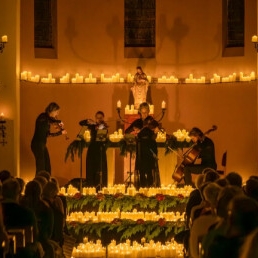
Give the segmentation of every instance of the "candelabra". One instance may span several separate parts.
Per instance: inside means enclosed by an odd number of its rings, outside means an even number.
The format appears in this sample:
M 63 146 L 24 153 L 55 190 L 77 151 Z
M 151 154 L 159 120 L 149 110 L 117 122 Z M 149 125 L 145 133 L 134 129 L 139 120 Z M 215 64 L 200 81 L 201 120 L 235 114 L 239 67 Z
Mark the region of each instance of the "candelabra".
M 7 42 L 7 36 L 5 35 L 6 36 L 2 36 L 0 44 L 0 53 L 3 53 L 3 48 L 4 50 L 5 45 Z
M 6 125 L 6 119 L 5 121 L 2 115 L 0 117 L 0 135 L 1 139 L 0 140 L 0 144 L 4 145 L 3 146 L 7 143 L 6 138 L 6 128 L 5 123 Z
M 258 39 L 257 35 L 253 35 L 255 36 L 252 36 L 252 43 L 253 43 L 256 50 L 258 53 Z

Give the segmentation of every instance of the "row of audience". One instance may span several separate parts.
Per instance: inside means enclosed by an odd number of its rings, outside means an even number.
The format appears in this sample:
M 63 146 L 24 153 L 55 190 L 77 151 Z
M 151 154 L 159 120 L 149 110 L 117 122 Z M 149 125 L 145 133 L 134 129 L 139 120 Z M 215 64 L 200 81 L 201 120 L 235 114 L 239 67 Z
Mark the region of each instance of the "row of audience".
M 194 258 L 225 258 L 249 258 L 258 257 L 258 248 L 257 244 L 258 234 L 258 176 L 251 176 L 243 186 L 242 176 L 235 172 L 228 173 L 225 177 L 221 178 L 217 172 L 211 169 L 205 169 L 201 175 L 198 175 L 196 182 L 196 188 L 191 193 L 186 208 L 186 230 L 181 232 L 174 237 L 176 241 L 184 244 L 185 250 L 185 257 Z M 65 197 L 58 196 L 59 188 L 58 182 L 48 172 L 44 171 L 39 172 L 36 177 L 25 185 L 24 181 L 20 178 L 13 178 L 9 172 L 4 170 L 0 172 L 0 186 L 2 198 L 0 208 L 0 242 L 5 243 L 4 248 L 5 253 L 10 251 L 7 230 L 29 226 L 33 228 L 33 232 L 34 240 L 32 244 L 18 250 L 16 257 L 41 258 L 64 258 L 62 247 L 64 242 L 66 207 Z
M 65 219 L 66 202 L 62 197 L 58 196 L 59 188 L 58 182 L 45 171 L 38 172 L 36 177 L 25 185 L 25 182 L 20 178 L 15 178 L 6 170 L 0 172 L 1 195 L 2 199 L 1 201 L 0 222 L 2 236 L 0 240 L 5 243 L 4 250 L 6 256 L 14 257 L 11 256 L 8 238 L 8 231 L 15 228 L 33 227 L 33 242 L 27 245 L 23 248 L 18 248 L 15 257 L 42 258 L 61 258 L 65 257 L 62 248 L 64 241 Z
M 205 169 L 202 174 L 197 176 L 196 183 L 196 188 L 191 193 L 186 208 L 186 230 L 181 232 L 174 237 L 176 241 L 184 244 L 185 252 L 185 257 L 194 258 L 251 258 L 258 257 L 258 248 L 257 244 L 258 232 L 258 176 L 251 176 L 243 186 L 241 175 L 235 172 L 228 173 L 222 179 L 217 172 L 211 169 Z

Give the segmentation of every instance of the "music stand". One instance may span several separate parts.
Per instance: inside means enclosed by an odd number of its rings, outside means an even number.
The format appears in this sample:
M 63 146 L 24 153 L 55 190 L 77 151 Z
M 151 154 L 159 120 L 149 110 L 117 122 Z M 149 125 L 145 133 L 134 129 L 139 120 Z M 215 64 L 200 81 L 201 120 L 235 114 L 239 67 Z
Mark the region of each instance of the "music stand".
M 102 180 L 103 170 L 102 172 L 103 168 L 103 166 L 102 162 L 103 164 L 102 158 L 103 146 L 105 143 L 107 139 L 107 133 L 108 133 L 107 129 L 98 129 L 97 132 L 96 138 L 96 142 L 100 142 L 101 143 L 100 146 L 100 169 L 99 173 L 100 179 L 99 183 L 96 187 L 96 190 L 99 186 L 101 192 L 102 189 L 102 184 L 103 184 Z
M 131 134 L 126 134 L 125 133 L 124 138 L 126 142 L 126 146 L 128 146 L 129 152 L 129 163 L 130 161 L 129 168 L 129 172 L 126 173 L 129 174 L 129 175 L 125 181 L 123 182 L 125 183 L 129 180 L 127 187 L 131 187 L 132 183 L 132 175 L 133 173 L 131 167 L 132 160 L 132 156 L 133 146 L 136 146 L 136 139 L 135 135 Z
M 77 135 L 76 141 L 77 140 L 81 141 L 80 142 L 80 191 L 81 195 L 83 193 L 82 186 L 82 153 L 83 149 L 82 146 L 82 142 L 84 139 L 84 135 L 85 131 L 89 128 L 86 126 L 82 126 L 78 134 Z

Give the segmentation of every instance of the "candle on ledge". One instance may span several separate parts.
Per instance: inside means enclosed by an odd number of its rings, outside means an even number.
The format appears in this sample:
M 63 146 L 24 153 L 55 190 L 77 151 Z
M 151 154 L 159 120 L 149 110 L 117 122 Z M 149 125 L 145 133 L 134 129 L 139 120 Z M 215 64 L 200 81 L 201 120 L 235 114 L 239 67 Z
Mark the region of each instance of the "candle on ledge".
M 8 42 L 8 38 L 7 35 L 3 35 L 5 36 L 2 36 L 1 41 L 5 43 Z
M 4 114 L 3 111 L 0 115 L 0 121 L 4 121 Z
M 117 108 L 121 108 L 121 101 L 119 101 L 121 100 L 117 101 Z
M 166 108 L 166 102 L 164 101 L 162 101 L 161 108 L 164 109 Z
M 258 39 L 257 35 L 253 35 L 252 38 L 252 42 L 257 42 L 258 40 Z

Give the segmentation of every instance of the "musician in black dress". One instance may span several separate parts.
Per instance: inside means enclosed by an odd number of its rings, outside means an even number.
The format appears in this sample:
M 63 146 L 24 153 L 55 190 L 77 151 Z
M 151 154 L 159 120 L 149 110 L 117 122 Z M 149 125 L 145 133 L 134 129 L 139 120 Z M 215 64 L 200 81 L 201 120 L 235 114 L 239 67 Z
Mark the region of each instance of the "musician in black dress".
M 96 139 L 98 130 L 105 129 L 107 130 L 108 126 L 104 120 L 104 114 L 101 110 L 95 113 L 95 121 L 91 119 L 86 119 L 79 122 L 80 126 L 87 126 L 90 131 L 91 139 L 87 152 L 86 159 L 86 182 L 87 186 L 92 187 L 102 186 L 107 186 L 107 161 L 105 141 L 99 141 Z M 100 175 L 103 178 L 100 181 Z
M 66 135 L 67 131 L 63 127 L 63 123 L 57 119 L 60 109 L 59 105 L 55 102 L 51 102 L 46 108 L 44 112 L 39 115 L 36 120 L 34 134 L 31 143 L 31 149 L 34 155 L 36 162 L 36 175 L 40 171 L 48 171 L 51 175 L 51 167 L 49 153 L 46 145 L 47 143 L 47 137 L 51 137 L 58 136 L 63 134 Z M 55 128 L 54 132 L 50 132 L 50 127 L 53 123 Z
M 154 174 L 157 167 L 157 144 L 155 139 L 156 137 L 155 131 L 158 126 L 158 122 L 152 118 L 149 114 L 149 104 L 145 102 L 142 102 L 139 107 L 140 118 L 135 120 L 125 131 L 126 134 L 131 133 L 136 134 L 136 150 L 135 171 L 139 171 L 139 187 L 149 187 L 154 185 Z
M 212 140 L 206 136 L 204 134 L 199 128 L 195 127 L 194 126 L 189 133 L 189 135 L 191 139 L 195 145 L 194 147 L 196 151 L 197 154 L 198 152 L 197 160 L 199 164 L 192 163 L 185 166 L 183 170 L 184 172 L 184 180 L 186 185 L 193 185 L 192 180 L 191 174 L 201 174 L 204 169 L 207 168 L 211 168 L 215 170 L 217 169 L 217 166 L 215 158 L 215 149 L 214 144 Z

